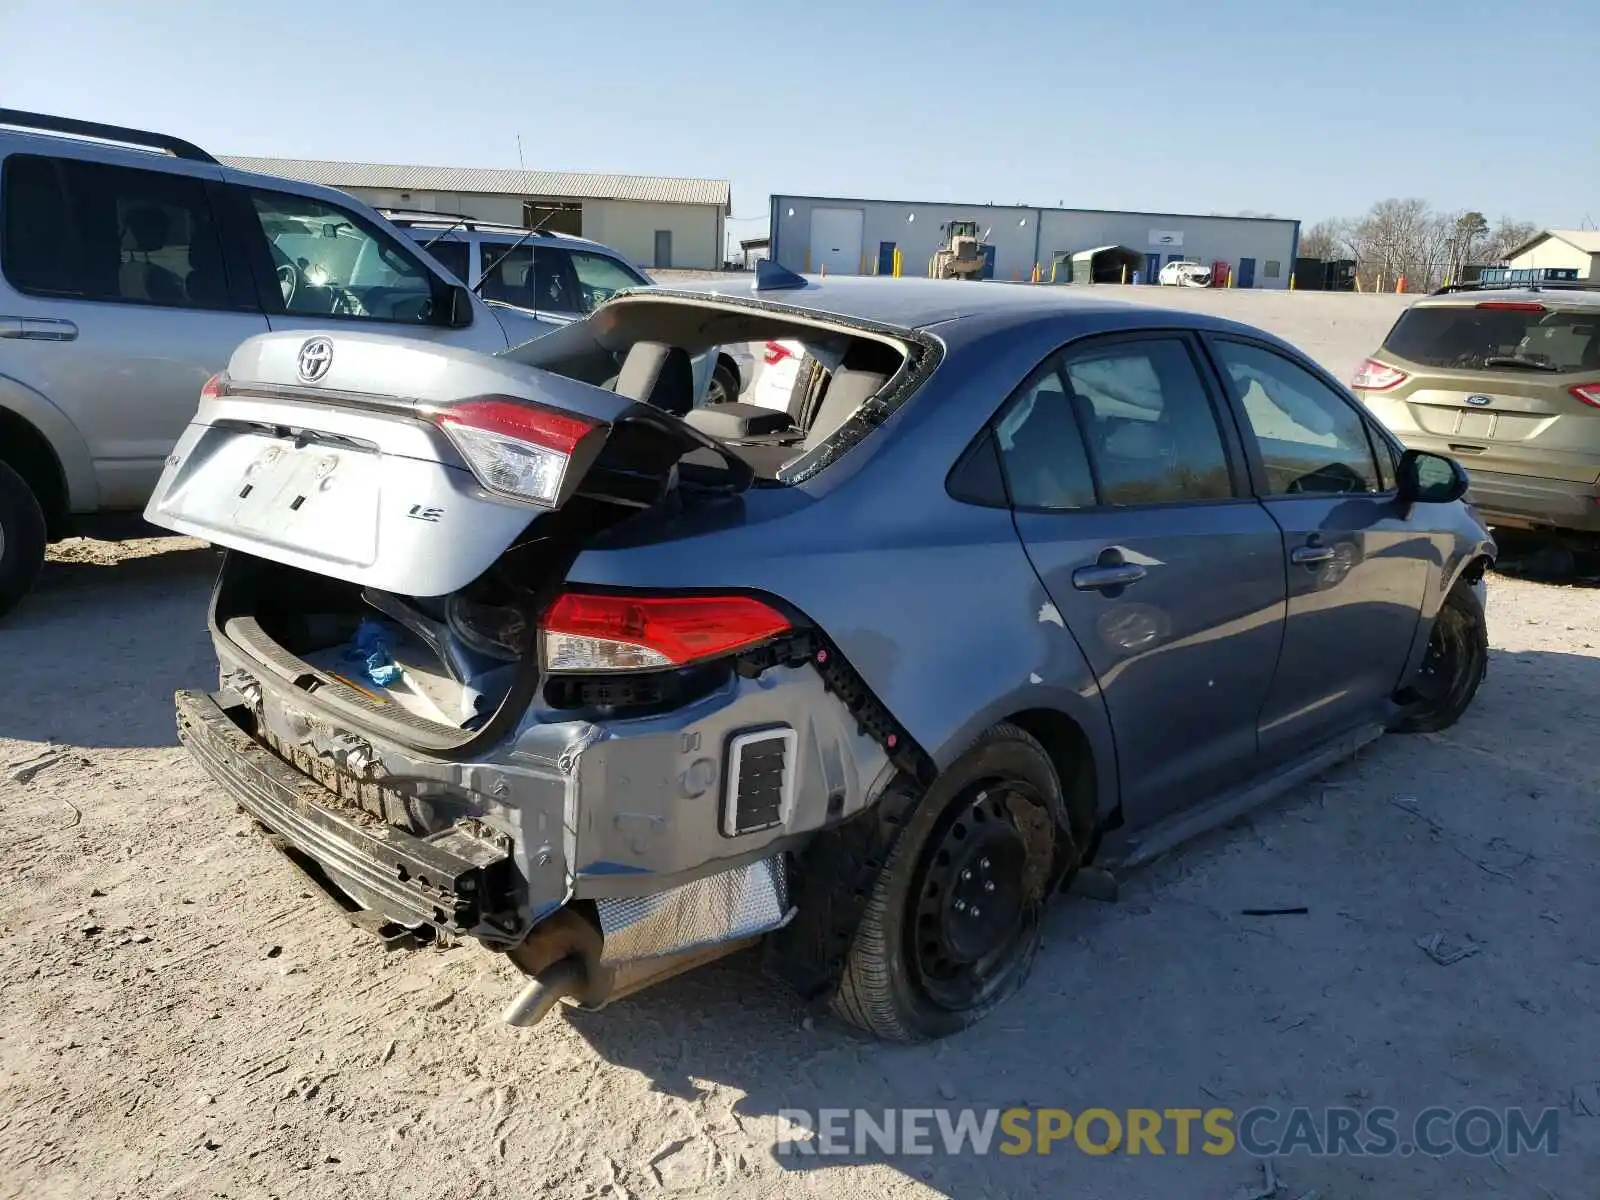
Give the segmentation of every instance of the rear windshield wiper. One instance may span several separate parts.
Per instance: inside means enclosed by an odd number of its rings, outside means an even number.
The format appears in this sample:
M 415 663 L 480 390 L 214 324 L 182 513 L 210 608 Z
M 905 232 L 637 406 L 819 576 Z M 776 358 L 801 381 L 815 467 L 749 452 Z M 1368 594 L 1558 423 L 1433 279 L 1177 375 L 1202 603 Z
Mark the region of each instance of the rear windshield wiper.
M 1492 367 L 1511 367 L 1552 372 L 1559 372 L 1561 368 L 1554 364 L 1545 361 L 1513 356 L 1489 356 L 1484 359 L 1485 366 Z

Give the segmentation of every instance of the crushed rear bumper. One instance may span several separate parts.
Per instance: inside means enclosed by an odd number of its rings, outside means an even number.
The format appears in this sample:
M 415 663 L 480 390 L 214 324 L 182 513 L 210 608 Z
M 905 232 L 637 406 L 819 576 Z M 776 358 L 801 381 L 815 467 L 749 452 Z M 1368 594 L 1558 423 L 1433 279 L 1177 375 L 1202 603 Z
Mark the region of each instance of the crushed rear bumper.
M 427 925 L 456 935 L 485 934 L 499 918 L 518 909 L 521 887 L 507 846 L 473 835 L 459 825 L 427 838 L 412 835 L 341 803 L 337 795 L 277 757 L 236 723 L 212 695 L 180 690 L 175 696 L 177 731 L 182 744 L 243 808 L 296 851 L 314 861 L 339 886 L 396 922 Z

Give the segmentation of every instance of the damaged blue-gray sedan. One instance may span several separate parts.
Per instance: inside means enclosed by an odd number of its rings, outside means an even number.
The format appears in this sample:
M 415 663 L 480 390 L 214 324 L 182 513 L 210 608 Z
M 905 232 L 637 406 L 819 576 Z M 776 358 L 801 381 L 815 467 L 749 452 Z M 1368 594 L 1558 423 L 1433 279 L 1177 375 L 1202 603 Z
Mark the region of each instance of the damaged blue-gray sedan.
M 469 936 L 509 956 L 530 978 L 505 1019 L 530 1024 L 562 999 L 591 1008 L 759 940 L 771 970 L 872 1034 L 903 1041 L 943 1036 L 972 1023 L 1021 985 L 1038 945 L 1044 904 L 1089 866 L 1099 881 L 1312 775 L 1386 730 L 1440 730 L 1471 704 L 1488 661 L 1481 577 L 1496 553 L 1453 460 L 1404 449 L 1330 376 L 1282 341 L 1238 323 L 1108 301 L 1092 290 L 879 279 L 804 280 L 773 267 L 748 282 L 623 293 L 582 322 L 495 357 L 330 322 L 326 331 L 253 337 L 208 385 L 147 509 L 149 520 L 229 548 L 210 608 L 221 686 L 177 695 L 179 735 L 205 768 L 354 919 L 395 942 Z M 691 359 L 714 346 L 769 342 L 806 351 L 787 403 L 695 405 Z

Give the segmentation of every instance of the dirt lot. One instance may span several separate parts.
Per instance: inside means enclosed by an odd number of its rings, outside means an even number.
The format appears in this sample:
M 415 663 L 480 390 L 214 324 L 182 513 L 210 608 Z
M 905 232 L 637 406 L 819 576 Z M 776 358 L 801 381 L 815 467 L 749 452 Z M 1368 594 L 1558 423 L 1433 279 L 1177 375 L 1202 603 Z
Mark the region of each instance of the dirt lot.
M 1477 706 L 1447 735 L 1385 738 L 1331 776 L 1127 879 L 1119 904 L 1066 899 L 1051 912 L 1044 950 L 1025 990 L 973 1032 L 932 1047 L 881 1047 L 806 1011 L 744 959 L 716 965 L 593 1015 L 562 1010 L 535 1030 L 508 1031 L 495 1018 L 518 979 L 505 963 L 471 946 L 390 955 L 308 897 L 298 878 L 174 744 L 170 692 L 213 681 L 202 611 L 216 553 L 189 541 L 59 545 L 38 592 L 0 630 L 0 1197 L 618 1197 L 658 1195 L 1230 1200 L 1263 1192 L 1260 1165 L 1245 1156 L 1087 1156 L 1066 1145 L 1050 1156 L 797 1158 L 774 1153 L 779 1109 L 922 1107 L 1395 1107 L 1406 1121 L 1427 1106 L 1561 1109 L 1558 1155 L 1278 1159 L 1280 1198 L 1594 1197 L 1599 1160 L 1600 1066 L 1597 787 L 1592 721 L 1600 706 L 1600 590 L 1491 579 L 1493 661 Z M 1442 966 L 1416 944 L 1436 933 L 1478 952 Z M 1241 909 L 1306 906 L 1306 915 L 1247 917 Z

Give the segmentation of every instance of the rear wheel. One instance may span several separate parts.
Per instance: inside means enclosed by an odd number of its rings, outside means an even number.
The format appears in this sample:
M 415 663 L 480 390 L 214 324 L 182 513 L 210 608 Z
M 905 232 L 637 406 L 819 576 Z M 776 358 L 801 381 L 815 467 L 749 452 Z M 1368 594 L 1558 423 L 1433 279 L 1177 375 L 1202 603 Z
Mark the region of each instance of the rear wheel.
M 1407 708 L 1393 728 L 1400 732 L 1436 732 L 1453 726 L 1470 706 L 1486 673 L 1488 656 L 1487 628 L 1484 610 L 1476 592 L 1465 583 L 1458 583 L 1446 600 L 1434 622 L 1424 660 L 1417 676 L 1399 697 Z
M 0 462 L 0 616 L 4 615 L 32 588 L 44 561 L 46 544 L 46 521 L 38 500 L 26 482 L 4 462 Z
M 1051 761 L 1037 741 L 1018 728 L 1003 724 L 993 729 L 934 782 L 919 802 L 880 873 L 848 955 L 833 1005 L 835 1013 L 866 1031 L 889 1040 L 910 1042 L 946 1036 L 975 1022 L 1018 987 L 1029 971 L 1039 944 L 1040 921 L 1057 855 L 1057 828 L 1052 813 L 1060 810 L 1061 786 Z
M 736 369 L 725 359 L 719 358 L 714 367 L 706 398 L 707 405 L 737 402 L 739 395 L 739 381 Z

